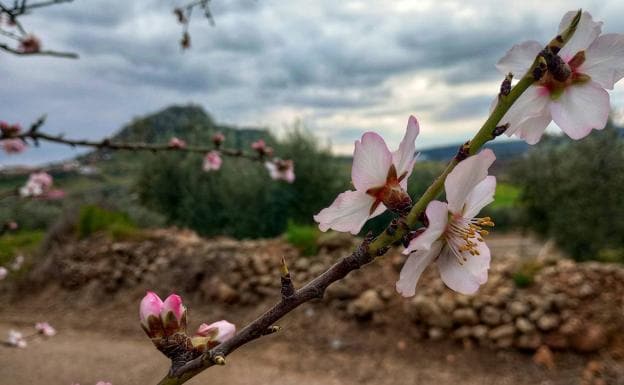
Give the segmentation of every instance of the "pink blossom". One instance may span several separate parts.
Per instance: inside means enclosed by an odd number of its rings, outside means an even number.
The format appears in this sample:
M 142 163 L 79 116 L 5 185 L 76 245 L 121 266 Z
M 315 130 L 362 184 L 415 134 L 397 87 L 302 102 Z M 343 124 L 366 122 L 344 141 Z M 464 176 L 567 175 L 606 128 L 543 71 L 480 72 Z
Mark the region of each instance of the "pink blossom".
M 415 161 L 415 141 L 419 132 L 419 126 L 415 117 L 410 116 L 405 133 L 398 150 L 392 152 L 388 149 L 384 140 L 377 134 L 373 132 L 368 132 L 363 135 L 361 141 L 356 141 L 351 175 L 355 191 L 349 191 L 339 194 L 331 206 L 320 211 L 314 218 L 318 223 L 321 231 L 326 231 L 330 229 L 357 234 L 361 229 L 367 220 L 383 213 L 389 204 L 394 211 L 403 210 L 412 203 L 406 192 L 408 179 L 412 171 Z
M 10 137 L 18 134 L 21 130 L 21 126 L 18 124 L 12 124 L 12 125 L 4 121 L 0 121 L 0 131 L 4 137 Z
M 151 329 L 150 321 L 150 317 L 155 318 L 160 324 L 161 314 L 164 306 L 163 302 L 158 295 L 153 292 L 149 291 L 143 298 L 140 304 L 140 311 L 139 313 L 141 325 L 147 330 Z
M 94 385 L 112 385 L 112 383 L 103 381 L 99 381 Z
M 33 35 L 29 35 L 25 37 L 20 41 L 20 50 L 25 53 L 36 53 L 40 51 L 41 49 L 41 43 L 39 39 L 35 36 Z
M 222 159 L 219 152 L 215 150 L 213 150 L 206 154 L 204 158 L 203 166 L 203 170 L 207 172 L 219 170 L 222 164 Z
M 36 197 L 44 195 L 50 188 L 52 186 L 53 180 L 51 176 L 45 172 L 31 173 L 27 182 L 24 186 L 20 188 L 19 192 L 21 196 L 26 197 Z
M 47 337 L 50 337 L 56 335 L 56 330 L 47 322 L 40 322 L 35 324 L 35 329 L 41 334 Z
M 210 324 L 209 325 L 204 323 L 199 326 L 196 333 L 197 336 L 207 337 L 211 337 L 212 340 L 221 343 L 233 337 L 236 332 L 236 328 L 235 325 L 225 320 L 221 320 Z
M 269 172 L 270 176 L 273 180 L 283 180 L 289 183 L 293 183 L 295 179 L 294 168 L 294 164 L 292 160 L 288 160 L 274 159 L 275 160 L 265 162 L 265 166 Z
M 1 141 L 0 141 L 2 145 L 4 151 L 8 154 L 15 154 L 23 152 L 26 148 L 26 144 L 20 139 L 5 139 Z
M 11 329 L 10 331 L 9 329 L 7 343 L 12 346 L 20 348 L 25 348 L 27 345 L 27 343 L 23 336 L 21 332 Z
M 403 254 L 410 254 L 400 273 L 400 278 L 396 285 L 397 291 L 407 297 L 414 295 L 418 279 L 427 266 L 435 261 L 443 281 L 451 289 L 464 294 L 471 294 L 477 291 L 479 287 L 487 281 L 490 261 L 490 250 L 482 239 L 488 232 L 482 228 L 494 225 L 490 218 L 475 218 L 481 209 L 494 200 L 496 181 L 495 176 L 488 176 L 488 169 L 495 159 L 494 153 L 487 149 L 474 156 L 470 157 L 459 163 L 446 179 L 445 184 L 447 203 L 433 200 L 426 208 L 427 228 L 410 242 Z
M 14 231 L 18 229 L 19 227 L 18 223 L 14 221 L 10 221 L 6 223 L 6 227 L 10 230 Z
M 501 120 L 501 124 L 510 123 L 507 135 L 517 135 L 531 145 L 539 141 L 549 123 L 553 120 L 571 139 L 581 139 L 590 133 L 592 129 L 603 129 L 607 122 L 610 110 L 609 94 L 605 89 L 613 89 L 614 84 L 624 77 L 624 34 L 610 34 L 600 35 L 603 22 L 594 22 L 589 12 L 583 12 L 576 31 L 570 41 L 557 53 L 570 73 L 570 77 L 557 79 L 549 72 L 522 94 Z M 497 68 L 504 74 L 511 72 L 517 77 L 524 75 L 530 68 L 535 58 L 542 49 L 542 45 L 534 40 L 513 46 L 498 63 Z M 562 19 L 559 31 L 563 31 L 570 23 L 576 12 L 568 12 Z
M 180 139 L 176 137 L 172 137 L 167 145 L 171 148 L 179 149 L 183 149 L 187 147 L 187 145 L 185 141 Z
M 5 267 L 1 266 L 0 267 L 0 280 L 4 280 L 8 275 L 8 271 Z
M 220 132 L 217 132 L 212 136 L 212 140 L 216 147 L 220 146 L 225 140 L 225 136 Z
M 251 144 L 251 148 L 257 151 L 262 151 L 266 148 L 266 144 L 264 140 L 263 139 L 259 139 Z

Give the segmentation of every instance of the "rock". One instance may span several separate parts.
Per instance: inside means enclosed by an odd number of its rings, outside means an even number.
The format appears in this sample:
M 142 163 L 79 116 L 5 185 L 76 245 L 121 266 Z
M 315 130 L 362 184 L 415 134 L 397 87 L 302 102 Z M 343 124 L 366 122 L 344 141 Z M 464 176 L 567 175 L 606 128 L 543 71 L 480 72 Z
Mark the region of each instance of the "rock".
M 582 298 L 586 298 L 594 294 L 594 289 L 591 284 L 587 283 L 585 283 L 579 288 L 578 293 L 578 295 Z
M 421 295 L 417 295 L 410 301 L 408 311 L 414 321 L 422 321 L 430 326 L 434 326 L 446 329 L 452 327 L 452 319 L 445 313 L 442 310 L 438 304 L 428 296 Z
M 443 311 L 447 313 L 450 313 L 454 311 L 456 307 L 456 303 L 454 299 L 452 294 L 447 291 L 439 297 L 437 301 L 438 304 Z
M 516 319 L 515 324 L 516 327 L 521 333 L 526 334 L 533 332 L 535 330 L 535 326 L 527 318 L 521 317 Z
M 514 337 L 503 337 L 505 338 L 498 339 L 495 344 L 497 348 L 502 349 L 507 349 L 513 346 L 514 339 L 512 338 Z
M 459 308 L 452 312 L 452 317 L 454 321 L 460 324 L 465 325 L 473 325 L 477 324 L 479 320 L 477 315 L 475 311 L 471 308 Z
M 567 277 L 567 283 L 572 286 L 577 286 L 581 284 L 584 280 L 583 274 L 579 272 L 575 272 Z
M 264 260 L 263 256 L 260 254 L 254 254 L 251 258 L 251 264 L 253 269 L 256 274 L 260 275 L 264 275 L 269 273 L 269 269 L 266 262 Z
M 333 251 L 339 249 L 351 248 L 353 244 L 353 238 L 350 234 L 346 233 L 331 231 L 332 232 L 323 233 L 319 236 L 316 242 L 319 248 L 324 248 L 329 251 Z
M 515 317 L 521 316 L 527 314 L 530 310 L 529 306 L 525 303 L 520 301 L 512 301 L 508 306 L 508 310 L 511 315 Z
M 568 338 L 562 334 L 558 332 L 552 332 L 548 334 L 543 338 L 544 343 L 551 348 L 560 350 L 567 349 L 569 346 Z
M 542 345 L 542 340 L 540 335 L 536 333 L 530 334 L 524 334 L 519 336 L 515 342 L 515 346 L 521 349 L 535 350 Z
M 559 332 L 563 335 L 568 336 L 572 336 L 578 333 L 579 333 L 583 326 L 583 323 L 579 318 L 573 317 L 568 320 L 560 327 Z
M 297 259 L 294 264 L 294 268 L 298 270 L 304 270 L 304 271 L 309 269 L 311 263 L 309 258 L 301 257 Z
M 472 333 L 471 333 L 473 337 L 479 340 L 482 340 L 487 337 L 489 330 L 488 326 L 482 325 L 477 325 L 473 327 L 472 328 Z
M 576 350 L 583 353 L 594 352 L 599 350 L 607 345 L 607 336 L 604 327 L 600 325 L 592 323 L 587 323 L 571 340 L 572 347 Z
M 515 334 L 515 329 L 514 325 L 510 324 L 505 324 L 492 329 L 488 332 L 488 337 L 493 340 L 496 340 L 511 337 Z
M 544 311 L 541 309 L 536 309 L 529 314 L 529 320 L 535 322 L 541 317 L 544 315 Z
M 364 292 L 355 300 L 348 305 L 347 310 L 347 314 L 360 318 L 366 318 L 372 316 L 374 312 L 382 310 L 384 306 L 384 304 L 382 300 L 376 291 L 372 289 L 369 289 Z
M 555 368 L 554 356 L 551 350 L 546 346 L 542 344 L 537 350 L 532 359 L 535 364 L 539 365 L 551 370 Z
M 500 324 L 501 320 L 501 313 L 499 310 L 492 306 L 485 306 L 481 311 L 480 317 L 483 322 L 489 325 L 496 325 Z
M 472 333 L 472 328 L 469 326 L 462 326 L 454 331 L 451 336 L 455 339 L 462 339 L 470 337 Z
M 428 330 L 428 335 L 431 340 L 439 340 L 443 338 L 444 336 L 444 331 L 441 329 L 437 327 L 433 327 Z
M 558 327 L 560 323 L 560 319 L 556 314 L 548 313 L 550 314 L 545 314 L 538 319 L 537 321 L 537 325 L 539 329 L 545 331 L 549 331 L 554 329 Z

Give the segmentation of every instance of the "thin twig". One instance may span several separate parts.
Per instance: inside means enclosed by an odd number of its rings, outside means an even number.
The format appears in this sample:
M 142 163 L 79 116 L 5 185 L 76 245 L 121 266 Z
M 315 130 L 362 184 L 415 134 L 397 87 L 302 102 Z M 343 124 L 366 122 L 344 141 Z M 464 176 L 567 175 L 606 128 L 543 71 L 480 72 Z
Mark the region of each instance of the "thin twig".
M 0 49 L 11 53 L 16 55 L 23 56 L 48 56 L 66 58 L 74 59 L 78 59 L 79 55 L 75 53 L 69 52 L 62 52 L 49 50 L 29 52 L 25 52 L 11 47 L 3 43 L 0 43 Z

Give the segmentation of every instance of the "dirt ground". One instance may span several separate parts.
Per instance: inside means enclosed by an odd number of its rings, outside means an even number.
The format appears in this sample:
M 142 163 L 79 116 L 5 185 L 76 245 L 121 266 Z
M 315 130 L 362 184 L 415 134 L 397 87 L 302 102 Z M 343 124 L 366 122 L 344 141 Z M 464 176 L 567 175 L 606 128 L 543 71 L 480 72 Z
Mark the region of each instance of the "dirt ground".
M 372 323 L 360 323 L 345 319 L 333 313 L 322 303 L 307 303 L 281 321 L 282 331 L 249 344 L 228 356 L 226 367 L 213 367 L 190 381 L 190 385 L 209 384 L 247 385 L 258 384 L 285 385 L 289 384 L 320 385 L 344 384 L 415 385 L 489 385 L 559 385 L 581 384 L 582 373 L 588 362 L 596 357 L 555 351 L 555 369 L 548 370 L 533 363 L 531 354 L 513 350 L 499 351 L 475 346 L 465 347 L 455 342 L 423 340 L 415 337 L 408 322 L 398 323 L 399 327 L 380 327 Z M 31 330 L 35 322 L 47 320 L 58 329 L 58 335 L 48 340 L 34 338 L 24 350 L 0 345 L 0 385 L 69 385 L 75 383 L 91 385 L 102 379 L 116 385 L 156 384 L 167 371 L 168 362 L 151 344 L 139 327 L 136 295 L 122 294 L 99 306 L 85 305 L 62 296 L 56 297 L 55 287 L 51 287 L 38 295 L 25 297 L 21 302 L 0 305 L 0 339 L 4 339 L 10 329 Z M 244 308 L 205 309 L 190 302 L 191 325 L 226 317 L 241 326 L 265 309 L 267 304 Z M 519 254 L 537 255 L 544 247 L 519 238 L 503 236 L 492 240 L 491 248 Z

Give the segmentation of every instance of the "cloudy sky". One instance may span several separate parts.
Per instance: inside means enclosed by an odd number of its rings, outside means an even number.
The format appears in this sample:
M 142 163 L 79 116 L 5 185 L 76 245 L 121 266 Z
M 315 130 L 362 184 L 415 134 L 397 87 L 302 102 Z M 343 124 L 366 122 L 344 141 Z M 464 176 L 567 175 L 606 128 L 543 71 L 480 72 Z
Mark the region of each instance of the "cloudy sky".
M 192 48 L 182 53 L 178 44 L 181 31 L 171 10 L 186 1 L 162 0 L 126 1 L 118 0 L 76 0 L 72 3 L 43 9 L 22 19 L 25 26 L 43 39 L 44 48 L 79 52 L 80 60 L 34 57 L 17 57 L 0 52 L 1 80 L 0 119 L 27 125 L 43 113 L 48 113 L 47 131 L 80 138 L 99 138 L 109 135 L 134 118 L 173 104 L 195 103 L 204 107 L 217 121 L 242 126 L 264 126 L 278 134 L 298 119 L 340 153 L 351 153 L 353 142 L 366 130 L 380 131 L 392 146 L 399 142 L 409 114 L 415 114 L 421 123 L 420 148 L 465 141 L 481 124 L 502 77 L 493 66 L 511 45 L 531 39 L 545 42 L 555 35 L 561 16 L 568 10 L 583 7 L 605 23 L 603 32 L 623 32 L 624 3 L 620 0 L 428 1 L 351 1 L 213 0 L 211 8 L 217 25 L 213 27 L 197 13 L 191 22 Z M 77 152 L 63 147 L 47 146 L 10 158 L 0 153 L 0 164 L 34 163 L 65 158 Z M 624 107 L 624 87 L 620 83 L 610 97 L 614 108 Z

